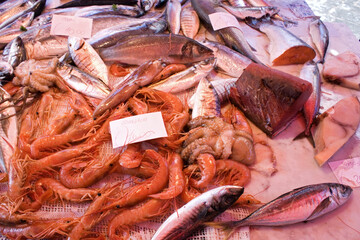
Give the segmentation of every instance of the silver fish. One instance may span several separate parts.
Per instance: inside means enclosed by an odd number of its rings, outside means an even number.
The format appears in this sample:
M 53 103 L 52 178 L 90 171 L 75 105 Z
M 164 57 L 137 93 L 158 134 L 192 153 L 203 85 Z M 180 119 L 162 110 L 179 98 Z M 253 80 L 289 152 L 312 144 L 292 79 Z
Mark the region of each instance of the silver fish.
M 20 37 L 16 37 L 11 43 L 8 54 L 5 59 L 7 59 L 8 63 L 14 68 L 20 64 L 22 62 L 26 60 L 26 52 L 25 47 L 21 38 Z
M 261 18 L 262 17 L 267 16 L 271 16 L 270 17 L 278 13 L 279 11 L 280 10 L 276 7 L 270 6 L 250 7 L 234 7 L 223 4 L 219 5 L 228 11 L 228 12 L 232 14 L 236 17 L 241 20 L 243 20 L 247 17 Z
M 2 155 L 3 157 L 0 161 L 0 170 L 6 173 L 9 168 L 10 159 L 13 154 L 13 152 L 17 145 L 18 131 L 17 121 L 16 116 L 16 112 L 12 102 L 10 94 L 7 91 L 0 87 L 0 101 L 2 102 L 0 105 L 0 147 L 2 151 Z
M 1 34 L 5 31 L 12 29 L 20 30 L 21 27 L 25 28 L 29 26 L 34 18 L 35 14 L 34 12 L 29 12 L 21 16 L 11 23 L 6 26 L 0 30 L 0 34 Z
M 234 204 L 244 191 L 243 187 L 229 185 L 216 188 L 206 192 L 195 198 L 185 205 L 176 211 L 161 225 L 152 238 L 152 240 L 166 240 L 186 239 L 187 236 L 191 235 L 194 230 L 203 225 L 204 222 L 210 221 Z
M 316 47 L 317 50 L 320 55 L 320 59 L 319 61 L 320 63 L 324 63 L 324 61 L 327 50 L 329 43 L 329 33 L 327 28 L 323 22 L 319 19 L 316 19 L 310 23 L 309 26 L 309 32 L 313 42 Z
M 96 6 L 86 7 L 82 9 L 75 14 L 75 16 L 84 17 L 89 17 L 103 15 L 119 15 L 133 17 L 139 17 L 144 15 L 145 13 L 143 9 L 136 5 L 137 6 L 116 5 L 116 8 L 112 5 L 109 5 L 105 6 Z
M 214 64 L 214 59 L 208 59 L 210 60 L 203 61 L 192 66 L 161 81 L 151 85 L 148 87 L 158 90 L 166 92 L 175 93 L 183 91 L 195 86 L 202 78 L 206 77 L 213 68 Z
M 204 45 L 212 49 L 216 58 L 216 67 L 221 69 L 222 70 L 227 74 L 233 77 L 240 77 L 240 76 L 243 72 L 243 71 L 252 61 L 248 58 L 238 52 L 231 49 L 221 44 L 214 42 L 207 41 L 209 42 L 204 42 Z
M 317 115 L 319 111 L 320 106 L 321 90 L 321 78 L 319 70 L 317 64 L 313 62 L 309 62 L 304 65 L 300 73 L 299 77 L 310 82 L 311 83 L 313 87 L 313 91 L 312 93 L 306 102 L 305 102 L 303 110 L 306 122 L 306 124 L 305 135 L 309 135 L 313 122 Z
M 192 119 L 193 119 L 199 116 L 215 116 L 219 117 L 220 115 L 220 101 L 217 93 L 212 85 L 210 81 L 209 82 L 206 78 L 202 78 L 204 79 L 201 79 L 198 85 L 194 94 L 189 101 L 189 107 L 192 108 Z
M 281 226 L 312 220 L 334 210 L 344 204 L 350 197 L 352 192 L 352 188 L 348 186 L 336 183 L 324 183 L 318 184 L 310 185 L 295 189 L 282 195 L 261 207 L 245 218 L 238 221 L 211 223 L 210 225 L 224 229 L 228 236 L 236 229 L 242 226 Z
M 7 82 L 11 81 L 14 76 L 14 71 L 13 67 L 7 62 L 5 61 L 0 61 L 0 82 L 2 85 L 6 82 Z
M 108 71 L 107 67 L 101 58 L 92 46 L 83 39 L 82 38 L 70 36 L 68 39 L 69 53 L 77 67 L 83 71 L 91 75 L 100 79 L 107 85 L 109 84 L 108 75 Z
M 219 79 L 211 81 L 208 76 L 207 78 L 210 80 L 212 85 L 213 85 L 214 89 L 218 95 L 218 96 L 220 103 L 224 103 L 229 101 L 230 95 L 230 89 L 237 86 L 235 84 L 238 79 L 239 78 L 230 77 Z
M 140 5 L 142 9 L 146 12 L 150 10 L 153 6 L 155 1 L 153 0 L 140 0 Z
M 88 96 L 100 99 L 103 99 L 109 95 L 110 91 L 109 87 L 100 80 L 88 74 L 73 66 L 63 62 L 60 62 L 57 68 L 57 72 L 71 88 Z

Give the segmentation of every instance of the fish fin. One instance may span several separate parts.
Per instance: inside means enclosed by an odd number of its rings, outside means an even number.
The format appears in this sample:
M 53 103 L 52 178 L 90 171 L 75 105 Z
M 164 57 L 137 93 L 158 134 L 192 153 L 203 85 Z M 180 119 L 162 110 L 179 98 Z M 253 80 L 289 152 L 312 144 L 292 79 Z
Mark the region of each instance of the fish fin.
M 314 210 L 311 214 L 306 220 L 307 221 L 315 218 L 321 215 L 322 215 L 322 211 L 328 207 L 331 204 L 332 200 L 331 202 L 331 197 L 328 197 L 324 199 Z
M 294 141 L 305 138 L 308 140 L 311 145 L 315 148 L 315 142 L 311 133 L 307 134 L 306 135 L 305 131 L 304 131 L 300 133 L 295 137 L 294 137 L 292 141 Z
M 226 222 L 205 222 L 204 224 L 205 226 L 209 226 L 214 228 L 222 230 L 225 236 L 224 238 L 225 240 L 229 239 L 229 237 L 233 234 L 236 229 L 234 222 L 228 221 Z M 238 220 L 237 222 L 239 222 Z

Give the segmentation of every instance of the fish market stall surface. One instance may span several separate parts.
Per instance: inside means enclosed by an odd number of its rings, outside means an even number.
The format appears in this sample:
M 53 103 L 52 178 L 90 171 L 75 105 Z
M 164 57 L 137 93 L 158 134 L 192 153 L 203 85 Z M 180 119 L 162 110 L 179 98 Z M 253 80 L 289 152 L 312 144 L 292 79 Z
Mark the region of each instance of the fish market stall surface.
M 296 188 L 311 184 L 337 181 L 328 164 L 319 167 L 314 158 L 315 152 L 310 143 L 305 139 L 293 141 L 293 138 L 305 129 L 305 121 L 299 116 L 282 132 L 272 139 L 267 139 L 269 145 L 273 148 L 276 159 L 276 166 L 271 166 L 275 169 L 267 176 L 253 169 L 250 183 L 245 188 L 245 193 L 251 194 L 264 203 L 268 202 L 284 193 Z M 311 221 L 283 227 L 250 227 L 245 227 L 233 234 L 231 239 L 313 239 L 360 239 L 360 206 L 357 199 L 360 198 L 360 188 L 354 188 L 351 199 L 342 207 L 327 215 Z M 313 47 L 307 28 L 313 13 L 306 3 L 301 1 L 277 1 L 273 0 L 269 3 L 280 7 L 282 16 L 297 20 L 300 24 L 287 28 Z M 331 23 L 326 23 L 330 33 L 330 43 L 327 56 L 349 50 L 360 56 L 360 44 L 353 34 L 343 24 Z M 344 97 L 353 96 L 360 98 L 360 92 L 328 83 L 323 81 L 322 85 L 320 113 L 322 113 Z M 43 217 L 48 216 L 79 217 L 85 213 L 87 205 L 82 203 L 73 204 L 61 203 L 44 205 L 36 214 Z M 266 52 L 268 40 L 264 35 L 243 24 L 243 30 L 251 46 L 257 50 L 254 55 L 264 63 L 270 65 L 268 53 Z M 360 157 L 360 129 L 355 133 L 349 140 L 329 161 L 330 162 L 356 157 Z M 150 239 L 164 219 L 139 223 L 131 232 L 131 239 Z M 188 239 L 221 239 L 225 236 L 218 230 L 207 226 L 205 229 L 197 232 Z M 236 208 L 227 211 L 216 219 L 216 221 L 233 220 L 244 217 L 251 211 L 245 208 Z M 278 66 L 274 68 L 299 76 L 302 65 L 292 65 L 290 66 Z M 95 230 L 104 234 L 104 226 L 107 226 L 107 218 Z M 104 145 L 103 154 L 110 154 L 113 148 Z M 112 175 L 110 179 L 103 180 L 115 182 L 122 179 Z M 260 130 L 253 126 L 254 135 L 261 135 Z M 56 1 L 51 1 L 51 5 L 57 5 Z M 98 187 L 101 183 L 92 187 Z

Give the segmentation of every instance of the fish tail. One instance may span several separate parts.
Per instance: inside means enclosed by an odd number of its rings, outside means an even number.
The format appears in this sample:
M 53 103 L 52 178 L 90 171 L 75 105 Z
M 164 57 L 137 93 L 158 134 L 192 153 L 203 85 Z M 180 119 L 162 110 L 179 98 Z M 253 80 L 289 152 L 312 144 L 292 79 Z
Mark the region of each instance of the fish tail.
M 259 31 L 260 31 L 260 26 L 261 22 L 260 20 L 253 17 L 246 17 L 245 19 L 245 23 L 251 27 Z
M 213 227 L 217 229 L 219 229 L 223 232 L 225 236 L 224 239 L 226 240 L 230 238 L 230 236 L 240 227 L 245 225 L 241 223 L 244 222 L 241 220 L 239 221 L 235 221 L 217 222 L 209 222 L 203 223 L 207 226 Z

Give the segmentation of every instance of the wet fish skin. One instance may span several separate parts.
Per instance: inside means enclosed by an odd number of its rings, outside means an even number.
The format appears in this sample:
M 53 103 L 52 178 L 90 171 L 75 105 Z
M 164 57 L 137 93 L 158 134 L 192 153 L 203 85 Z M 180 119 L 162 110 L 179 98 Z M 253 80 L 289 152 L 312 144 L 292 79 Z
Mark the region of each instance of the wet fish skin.
M 123 38 L 127 36 L 130 36 L 142 34 L 155 34 L 160 33 L 166 30 L 167 26 L 167 22 L 163 19 L 156 19 L 147 21 L 140 24 L 132 25 L 127 28 L 116 26 L 109 28 L 103 30 L 92 36 L 88 41 L 95 49 L 100 48 L 105 48 L 113 46 Z
M 20 30 L 20 27 L 25 27 L 25 28 L 29 26 L 34 18 L 35 14 L 34 12 L 29 12 L 21 16 L 17 19 L 0 30 L 0 34 L 1 34 L 5 31 L 12 29 Z
M 21 38 L 20 37 L 16 37 L 12 42 L 10 46 L 9 52 L 7 58 L 8 63 L 14 68 L 27 59 L 25 46 Z
M 110 62 L 115 61 L 131 65 L 140 65 L 145 62 L 155 59 L 160 59 L 167 63 L 183 63 L 187 64 L 201 61 L 213 57 L 213 51 L 198 42 L 184 36 L 171 34 L 152 34 L 150 35 L 139 35 L 125 38 L 119 43 L 109 48 L 99 49 L 99 54 L 105 62 Z
M 92 46 L 87 42 L 83 39 L 78 37 L 69 36 L 68 39 L 69 52 L 74 62 L 80 69 L 89 74 L 100 79 L 107 85 L 109 84 L 108 71 L 107 67 L 101 58 Z
M 300 78 L 308 81 L 313 84 L 313 89 L 312 93 L 307 101 L 305 102 L 303 110 L 305 116 L 306 124 L 305 135 L 310 135 L 310 133 L 311 127 L 319 111 L 320 106 L 321 82 L 321 78 L 319 70 L 317 64 L 312 61 L 307 63 L 303 66 L 303 67 L 300 73 Z
M 69 64 L 61 61 L 58 65 L 57 70 L 58 75 L 62 77 L 65 83 L 75 90 L 84 94 L 85 95 L 99 99 L 103 99 L 107 97 L 111 91 L 110 88 L 99 79 L 92 76 Z
M 123 16 L 136 17 L 136 18 L 144 15 L 145 11 L 137 5 L 133 6 L 121 5 L 117 5 L 116 9 L 111 6 L 107 5 L 103 6 L 97 6 L 87 7 L 78 11 L 74 16 L 85 17 L 101 16 L 108 15 L 119 15 Z
M 73 0 L 71 1 L 56 7 L 57 9 L 60 8 L 78 7 L 83 6 L 102 5 L 110 5 L 114 4 L 129 5 L 133 5 L 137 4 L 137 0 Z
M 166 8 L 166 18 L 168 22 L 170 32 L 174 34 L 178 34 L 180 30 L 180 21 L 181 7 L 181 3 L 178 1 L 180 0 L 168 0 Z
M 282 226 L 312 220 L 334 210 L 344 204 L 350 198 L 352 191 L 351 187 L 337 183 L 321 183 L 319 184 L 310 185 L 298 188 L 284 194 L 264 205 L 245 218 L 238 221 L 234 221 L 214 223 L 208 224 L 213 226 L 223 228 L 228 236 L 236 229 L 242 226 Z
M 318 18 L 313 21 L 309 24 L 309 32 L 313 42 L 316 47 L 316 48 L 320 55 L 320 59 L 319 61 L 320 63 L 324 63 L 324 61 L 327 50 L 329 43 L 329 32 L 327 28 L 323 22 Z
M 14 76 L 14 70 L 12 66 L 7 62 L 3 61 L 0 61 L 0 84 L 2 85 L 7 82 L 11 81 Z
M 170 240 L 184 239 L 188 236 L 205 222 L 210 221 L 230 207 L 240 196 L 244 190 L 242 187 L 229 185 L 216 188 L 206 192 L 195 198 L 185 205 L 176 211 L 161 225 L 152 238 L 152 240 Z
M 141 8 L 146 12 L 150 10 L 152 8 L 154 4 L 154 0 L 141 0 L 140 3 Z
M 158 8 L 160 8 L 166 5 L 168 0 L 157 0 L 157 4 L 156 2 L 155 6 L 156 10 Z
M 198 16 L 195 10 L 189 5 L 182 8 L 180 16 L 180 24 L 182 31 L 186 37 L 188 37 L 194 39 L 194 38 L 199 30 L 200 26 L 200 21 Z
M 230 6 L 224 4 L 220 4 L 221 7 L 225 9 L 230 13 L 237 17 L 238 19 L 243 20 L 247 17 L 261 18 L 262 17 L 267 16 L 271 16 L 270 17 L 276 14 L 280 11 L 277 7 L 269 6 L 249 7 L 238 7 L 238 8 Z

